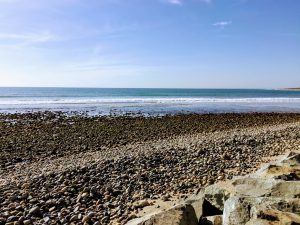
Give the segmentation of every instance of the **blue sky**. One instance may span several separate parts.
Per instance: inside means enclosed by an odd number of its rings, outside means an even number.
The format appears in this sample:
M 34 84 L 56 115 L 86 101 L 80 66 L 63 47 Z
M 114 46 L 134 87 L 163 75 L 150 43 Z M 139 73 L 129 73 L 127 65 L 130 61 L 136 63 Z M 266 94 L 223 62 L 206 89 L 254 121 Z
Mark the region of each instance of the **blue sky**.
M 0 86 L 58 86 L 93 87 L 172 87 L 195 88 L 275 88 L 300 86 L 300 0 L 294 0 L 0 0 Z

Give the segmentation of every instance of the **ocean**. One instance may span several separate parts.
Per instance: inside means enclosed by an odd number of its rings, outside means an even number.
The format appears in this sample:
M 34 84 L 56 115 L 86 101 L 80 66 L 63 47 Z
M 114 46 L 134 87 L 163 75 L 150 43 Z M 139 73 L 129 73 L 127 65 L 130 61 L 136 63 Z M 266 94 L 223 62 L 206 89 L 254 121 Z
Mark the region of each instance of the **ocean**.
M 133 88 L 30 88 L 4 87 L 0 89 L 0 113 L 5 113 L 47 111 L 61 111 L 69 113 L 86 113 L 92 115 L 113 115 L 134 114 L 157 115 L 184 113 L 204 113 L 227 112 L 300 112 L 300 91 L 278 90 L 248 89 L 155 89 Z

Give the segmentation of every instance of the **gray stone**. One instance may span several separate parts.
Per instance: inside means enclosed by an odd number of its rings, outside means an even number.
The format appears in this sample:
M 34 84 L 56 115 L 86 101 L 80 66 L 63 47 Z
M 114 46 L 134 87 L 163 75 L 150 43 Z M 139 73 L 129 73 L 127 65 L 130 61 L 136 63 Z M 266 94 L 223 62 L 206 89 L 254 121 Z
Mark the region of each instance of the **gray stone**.
M 222 211 L 223 211 L 224 207 L 224 203 L 234 192 L 234 190 L 230 182 L 221 182 L 207 187 L 204 192 L 204 198 L 212 205 L 218 209 Z
M 148 215 L 144 217 L 136 219 L 133 220 L 128 222 L 127 225 L 198 225 L 198 220 L 193 207 L 191 205 L 187 204 L 180 204 L 166 211 L 151 215 Z
M 199 193 L 194 195 L 189 198 L 188 199 L 185 203 L 192 206 L 194 210 L 198 221 L 199 221 L 203 214 L 203 208 L 204 196 L 204 192 L 202 191 Z
M 269 195 L 272 191 L 273 187 L 275 187 L 279 183 L 282 181 L 272 180 L 274 179 L 256 178 L 246 177 L 239 179 L 235 179 L 233 183 L 235 191 L 235 195 L 237 195 L 247 197 L 247 196 L 252 197 L 261 197 Z
M 245 224 L 250 220 L 250 216 L 249 203 L 245 202 L 244 199 L 237 197 L 231 197 L 226 201 L 224 206 L 223 221 L 223 225 L 240 225 Z

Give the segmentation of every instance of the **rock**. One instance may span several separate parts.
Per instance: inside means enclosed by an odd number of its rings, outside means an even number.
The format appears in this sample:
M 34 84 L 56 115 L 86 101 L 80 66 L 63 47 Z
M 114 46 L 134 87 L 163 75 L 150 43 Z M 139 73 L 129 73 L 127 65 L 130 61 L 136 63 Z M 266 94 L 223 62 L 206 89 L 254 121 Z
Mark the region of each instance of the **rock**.
M 102 218 L 101 223 L 103 224 L 108 223 L 109 219 L 109 218 L 110 217 L 106 216 Z
M 46 217 L 43 218 L 43 219 L 45 223 L 48 223 L 50 219 L 48 216 Z
M 37 206 L 32 208 L 29 210 L 29 215 L 36 216 L 41 216 L 41 212 L 39 207 Z
M 16 216 L 11 216 L 9 217 L 8 217 L 6 222 L 11 222 L 18 221 L 18 217 Z
M 89 222 L 91 218 L 87 216 L 84 216 L 82 219 L 82 221 L 83 223 L 88 222 Z
M 86 192 L 85 192 L 83 194 L 82 192 L 81 198 L 85 198 L 90 194 Z
M 70 219 L 70 222 L 73 222 L 78 220 L 78 216 L 77 215 L 73 215 Z
M 197 220 L 199 221 L 203 214 L 203 209 L 204 195 L 203 190 L 199 192 L 199 193 L 192 196 L 187 199 L 185 203 L 192 206 L 195 212 Z
M 150 203 L 146 200 L 141 200 L 143 201 L 136 202 L 134 205 L 135 208 L 143 208 L 150 205 Z
M 276 180 L 271 179 L 261 178 L 244 177 L 242 178 L 238 178 L 233 181 L 234 191 L 237 195 L 243 196 L 248 197 L 246 196 L 255 197 L 260 197 L 268 195 L 272 192 L 272 188 L 281 182 Z
M 246 224 L 250 219 L 250 212 L 249 205 L 248 203 L 244 201 L 244 199 L 237 197 L 232 197 L 225 201 L 224 207 L 223 220 L 223 225 L 239 225 Z
M 87 215 L 87 217 L 92 218 L 96 215 L 95 214 L 94 212 L 89 212 Z
M 7 218 L 23 216 L 23 220 L 31 218 L 32 223 L 41 224 L 50 217 L 53 224 L 79 224 L 85 215 L 84 224 L 92 224 L 98 221 L 104 224 L 124 223 L 148 210 L 139 210 L 156 200 L 154 207 L 149 207 L 150 211 L 156 211 L 178 203 L 177 199 L 189 199 L 190 195 L 200 188 L 224 178 L 232 179 L 235 175 L 243 175 L 250 172 L 269 157 L 277 156 L 290 149 L 299 149 L 300 139 L 300 122 L 294 123 L 296 117 L 299 122 L 300 116 L 284 115 L 284 125 L 279 122 L 273 114 L 267 116 L 247 114 L 235 115 L 222 115 L 218 116 L 208 115 L 201 116 L 195 115 L 160 118 L 86 118 L 72 117 L 62 118 L 42 113 L 37 115 L 33 114 L 21 116 L 22 121 L 13 126 L 6 126 L 5 115 L 0 115 L 0 125 L 1 146 L 5 151 L 0 154 L 0 167 L 4 171 L 2 180 L 4 184 L 0 192 L 0 224 L 6 222 Z M 282 220 L 289 214 L 300 214 L 294 210 L 300 207 L 293 201 L 298 198 L 299 164 L 296 154 L 291 154 L 279 164 L 270 165 L 265 173 L 239 178 L 220 184 L 207 188 L 207 199 L 197 196 L 189 202 L 185 201 L 186 208 L 192 207 L 197 220 L 204 216 L 210 222 L 223 214 L 224 202 L 230 197 L 234 196 L 245 200 L 250 208 L 250 219 L 264 220 L 276 212 Z M 36 206 L 40 207 L 40 213 L 30 215 L 27 211 Z M 174 215 L 184 217 L 185 211 Z M 9 166 L 17 167 L 12 171 Z M 286 184 L 287 180 L 295 183 Z M 258 124 L 256 119 L 262 120 Z M 269 208 L 276 211 L 269 212 Z M 172 201 L 161 202 L 168 199 Z M 95 215 L 88 213 L 94 211 Z
M 5 225 L 14 225 L 14 222 L 6 222 Z
M 129 218 L 127 218 L 129 222 L 131 220 L 137 218 L 137 215 L 135 213 L 131 213 L 128 217 Z
M 148 215 L 144 217 L 132 220 L 125 225 L 198 225 L 198 220 L 193 207 L 190 205 L 184 204 L 180 204 L 166 211 L 152 215 Z
M 31 220 L 24 220 L 23 223 L 25 225 L 30 225 L 32 223 Z
M 274 187 L 272 187 L 272 191 L 270 194 L 270 196 L 276 197 L 293 198 L 299 198 L 300 196 L 300 182 L 298 181 L 290 181 L 286 182 L 282 181 L 279 183 Z
M 290 152 L 289 152 L 284 156 L 280 162 L 284 165 L 292 166 L 292 167 L 296 166 L 300 166 L 300 154 L 298 152 L 292 151 Z
M 206 189 L 205 187 L 204 196 L 205 200 L 206 200 L 215 207 L 220 210 L 223 211 L 224 207 L 224 203 L 230 196 L 230 195 L 234 193 L 234 188 L 230 182 L 221 182 L 207 187 Z
M 217 215 L 215 216 L 204 217 L 200 219 L 202 220 L 200 220 L 199 225 L 223 225 L 223 219 L 222 215 Z
M 245 224 L 246 225 L 274 225 L 274 222 L 272 221 L 263 220 L 259 219 L 252 219 Z
M 251 218 L 263 220 L 276 221 L 280 221 L 281 224 L 285 224 L 300 223 L 300 214 L 299 216 L 300 208 L 300 203 L 299 199 L 292 199 L 267 197 L 265 198 L 257 199 L 253 199 L 252 202 L 253 202 L 251 208 L 250 212 Z

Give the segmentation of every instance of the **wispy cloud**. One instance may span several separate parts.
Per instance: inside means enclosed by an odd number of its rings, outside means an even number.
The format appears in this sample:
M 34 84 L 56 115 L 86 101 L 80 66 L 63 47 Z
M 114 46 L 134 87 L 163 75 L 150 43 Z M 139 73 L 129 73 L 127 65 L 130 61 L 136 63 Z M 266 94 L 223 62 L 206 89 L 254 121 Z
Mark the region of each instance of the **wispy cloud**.
M 211 3 L 213 1 L 211 0 L 198 0 L 205 3 Z
M 175 5 L 182 5 L 188 0 L 166 0 L 167 3 Z M 211 0 L 194 0 L 196 1 L 206 3 L 210 3 L 213 1 Z
M 42 43 L 54 41 L 58 41 L 59 39 L 59 37 L 50 33 L 51 32 L 42 32 L 38 33 L 0 33 L 0 41 L 7 41 L 21 43 L 25 44 L 36 43 Z
M 182 5 L 183 4 L 182 0 L 167 0 L 168 3 L 176 5 Z
M 227 26 L 232 24 L 232 21 L 219 21 L 221 22 L 217 22 L 213 24 L 213 26 L 218 27 L 222 29 L 226 27 Z

